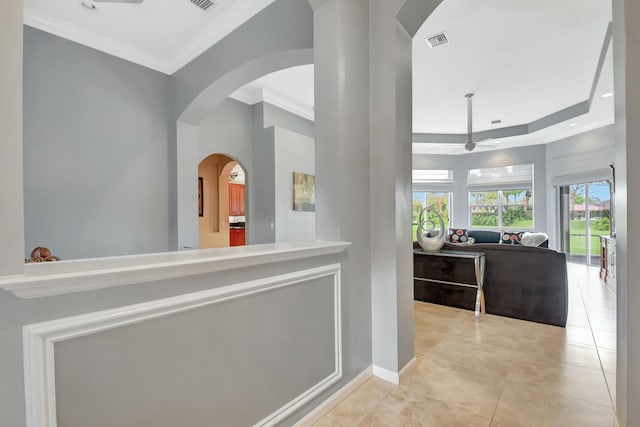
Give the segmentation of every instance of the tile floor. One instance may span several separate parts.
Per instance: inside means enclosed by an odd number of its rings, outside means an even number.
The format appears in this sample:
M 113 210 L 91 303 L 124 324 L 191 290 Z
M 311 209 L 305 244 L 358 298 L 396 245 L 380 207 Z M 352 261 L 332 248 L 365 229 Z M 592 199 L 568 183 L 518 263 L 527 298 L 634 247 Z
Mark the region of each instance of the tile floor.
M 597 268 L 569 263 L 570 300 L 569 321 L 566 329 L 491 315 L 485 315 L 479 323 L 474 322 L 472 312 L 419 302 L 415 302 L 415 349 L 417 362 L 403 377 L 399 387 L 373 377 L 316 423 L 317 427 L 385 426 L 512 427 L 615 427 L 613 406 L 615 389 L 615 295 L 599 281 Z

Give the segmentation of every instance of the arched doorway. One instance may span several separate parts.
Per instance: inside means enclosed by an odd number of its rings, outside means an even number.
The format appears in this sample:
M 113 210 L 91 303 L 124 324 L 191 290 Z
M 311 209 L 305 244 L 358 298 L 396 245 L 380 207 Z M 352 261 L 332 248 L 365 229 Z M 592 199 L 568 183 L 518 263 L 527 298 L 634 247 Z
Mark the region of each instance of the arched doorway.
M 246 189 L 245 178 L 246 174 L 244 169 L 235 159 L 223 154 L 211 154 L 201 161 L 198 167 L 198 187 L 199 245 L 200 249 L 245 245 L 246 215 L 245 211 Z

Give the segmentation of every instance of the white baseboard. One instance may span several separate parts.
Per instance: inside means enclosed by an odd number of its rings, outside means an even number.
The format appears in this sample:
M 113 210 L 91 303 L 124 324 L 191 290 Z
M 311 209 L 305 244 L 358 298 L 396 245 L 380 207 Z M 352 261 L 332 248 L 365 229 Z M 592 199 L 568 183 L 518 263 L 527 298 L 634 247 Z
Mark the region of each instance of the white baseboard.
M 348 383 L 339 390 L 324 401 L 295 424 L 294 427 L 305 427 L 310 426 L 317 422 L 330 411 L 367 381 L 373 375 L 373 367 L 369 366 Z
M 373 365 L 373 375 L 388 382 L 398 385 L 399 383 L 399 376 L 397 372 L 394 372 L 385 368 Z
M 377 366 L 373 365 L 373 375 L 384 380 L 399 386 L 401 377 L 403 376 L 410 367 L 416 363 L 416 359 L 414 356 L 400 371 L 399 373 Z

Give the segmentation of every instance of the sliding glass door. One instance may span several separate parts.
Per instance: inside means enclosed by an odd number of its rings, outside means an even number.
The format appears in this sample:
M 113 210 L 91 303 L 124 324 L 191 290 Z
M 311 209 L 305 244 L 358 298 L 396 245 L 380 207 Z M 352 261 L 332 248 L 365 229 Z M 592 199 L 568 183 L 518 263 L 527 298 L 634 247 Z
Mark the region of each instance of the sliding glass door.
M 608 181 L 600 181 L 596 182 L 583 183 L 560 187 L 561 208 L 562 247 L 569 261 L 596 265 L 600 265 L 600 236 L 609 236 L 611 232 L 611 189 Z

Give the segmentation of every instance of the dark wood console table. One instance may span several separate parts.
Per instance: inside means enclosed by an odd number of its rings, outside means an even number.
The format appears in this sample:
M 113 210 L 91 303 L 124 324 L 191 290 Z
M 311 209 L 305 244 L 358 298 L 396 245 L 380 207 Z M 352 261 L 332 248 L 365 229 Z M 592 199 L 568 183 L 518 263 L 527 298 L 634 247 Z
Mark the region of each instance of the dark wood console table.
M 435 252 L 429 252 L 414 248 L 414 299 L 448 305 L 463 308 L 470 308 L 465 290 L 459 288 L 475 289 L 475 317 L 478 321 L 481 312 L 485 313 L 484 295 L 483 290 L 485 266 L 485 255 L 481 252 L 475 252 L 443 250 Z M 429 291 L 431 286 L 438 286 L 447 290 L 450 297 L 450 301 L 435 300 Z

